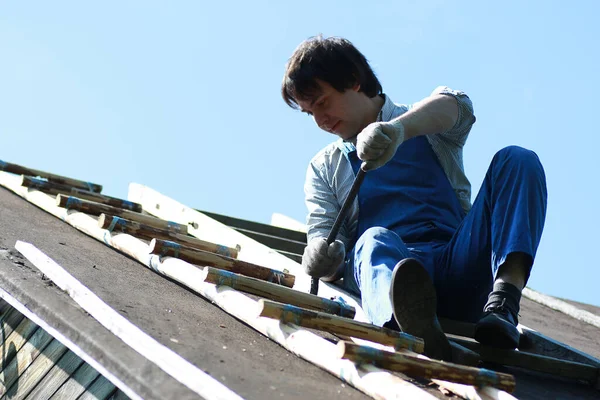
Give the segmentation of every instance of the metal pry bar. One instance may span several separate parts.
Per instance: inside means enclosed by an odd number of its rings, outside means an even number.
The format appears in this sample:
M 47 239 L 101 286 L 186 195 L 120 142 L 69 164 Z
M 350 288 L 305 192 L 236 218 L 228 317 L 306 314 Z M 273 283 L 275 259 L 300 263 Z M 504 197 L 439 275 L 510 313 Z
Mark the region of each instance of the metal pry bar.
M 326 240 L 327 244 L 329 245 L 335 241 L 342 224 L 346 217 L 350 207 L 357 195 L 366 173 L 363 169 L 359 169 L 351 188 L 337 216 L 333 226 Z M 311 286 L 310 293 L 316 295 L 317 295 L 319 283 L 319 279 L 313 277 L 311 281 Z

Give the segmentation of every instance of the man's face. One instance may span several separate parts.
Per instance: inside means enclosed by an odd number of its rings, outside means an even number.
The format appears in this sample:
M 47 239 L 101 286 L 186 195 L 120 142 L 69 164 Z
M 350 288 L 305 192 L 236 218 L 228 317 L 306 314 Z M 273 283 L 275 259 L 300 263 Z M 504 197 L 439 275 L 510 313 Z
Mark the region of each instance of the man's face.
M 349 140 L 361 132 L 364 127 L 374 121 L 368 121 L 365 110 L 365 106 L 368 98 L 364 93 L 360 92 L 360 86 L 358 85 L 342 92 L 338 91 L 329 84 L 320 80 L 317 80 L 320 90 L 316 96 L 310 99 L 302 100 L 298 100 L 298 104 L 303 112 L 312 115 L 317 125 L 322 129 L 328 132 L 336 135 L 345 140 Z

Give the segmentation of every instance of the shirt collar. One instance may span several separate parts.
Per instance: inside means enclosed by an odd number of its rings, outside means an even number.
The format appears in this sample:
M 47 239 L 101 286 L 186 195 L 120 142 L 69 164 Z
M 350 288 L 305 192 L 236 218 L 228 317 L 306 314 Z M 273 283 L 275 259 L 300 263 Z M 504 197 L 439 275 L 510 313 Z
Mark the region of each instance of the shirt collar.
M 393 119 L 394 113 L 396 106 L 393 102 L 386 94 L 382 94 L 384 97 L 384 103 L 378 115 L 376 122 L 387 122 Z

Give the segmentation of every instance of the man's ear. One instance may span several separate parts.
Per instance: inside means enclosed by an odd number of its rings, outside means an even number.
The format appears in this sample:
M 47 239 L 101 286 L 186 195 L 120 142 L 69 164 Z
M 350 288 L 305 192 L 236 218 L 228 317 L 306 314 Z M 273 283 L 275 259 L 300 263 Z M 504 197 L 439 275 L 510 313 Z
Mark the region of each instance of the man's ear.
M 360 84 L 357 82 L 352 86 L 352 90 L 353 90 L 357 92 L 359 92 L 361 88 Z

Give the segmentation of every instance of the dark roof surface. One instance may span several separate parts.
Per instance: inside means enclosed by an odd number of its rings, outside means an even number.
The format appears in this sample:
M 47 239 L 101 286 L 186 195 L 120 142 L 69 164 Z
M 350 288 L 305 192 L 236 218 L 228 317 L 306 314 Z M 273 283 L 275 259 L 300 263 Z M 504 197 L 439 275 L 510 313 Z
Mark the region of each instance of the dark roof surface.
M 536 330 L 559 341 L 569 345 L 594 357 L 600 359 L 600 329 L 596 327 L 540 304 L 526 298 L 522 298 L 520 315 L 519 319 L 522 324 L 528 327 Z
M 321 399 L 334 398 L 355 399 L 368 397 L 317 367 L 297 357 L 202 298 L 80 232 L 8 191 L 0 187 L 0 248 L 13 249 L 16 240 L 25 240 L 33 244 L 62 266 L 112 307 L 159 342 L 182 356 L 223 383 L 241 396 L 249 399 L 310 398 Z M 521 314 L 521 323 L 599 358 L 600 350 L 598 345 L 599 329 L 523 298 Z M 516 396 L 526 398 L 598 398 L 598 391 L 582 385 L 561 381 L 555 378 L 511 369 L 506 370 L 517 374 Z M 429 389 L 436 397 L 445 398 L 439 391 Z
M 135 261 L 119 253 L 61 221 L 3 188 L 0 189 L 0 248 L 13 249 L 17 240 L 30 242 L 54 260 L 108 304 L 145 332 L 224 384 L 242 397 L 250 399 L 315 399 L 338 398 L 356 399 L 368 397 L 319 368 L 299 358 L 197 295 L 157 274 Z

